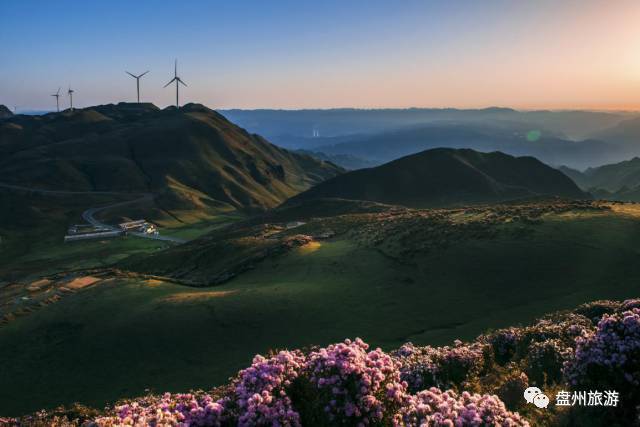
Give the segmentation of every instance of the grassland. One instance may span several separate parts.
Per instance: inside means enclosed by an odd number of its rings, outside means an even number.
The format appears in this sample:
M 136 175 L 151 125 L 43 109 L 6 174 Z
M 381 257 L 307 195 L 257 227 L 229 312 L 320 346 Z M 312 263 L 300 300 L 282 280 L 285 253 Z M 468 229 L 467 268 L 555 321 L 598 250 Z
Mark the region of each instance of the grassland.
M 146 389 L 178 391 L 221 384 L 240 368 L 247 366 L 252 356 L 276 348 L 321 345 L 356 336 L 389 350 L 409 340 L 417 344 L 446 344 L 457 338 L 470 339 L 488 329 L 528 322 L 545 313 L 601 298 L 625 298 L 639 295 L 640 270 L 640 209 L 636 206 L 624 205 L 602 210 L 557 212 L 543 215 L 539 223 L 525 225 L 510 220 L 500 225 L 501 233 L 487 238 L 466 237 L 423 251 L 402 252 L 401 239 L 388 244 L 367 244 L 354 231 L 296 248 L 283 255 L 269 258 L 224 285 L 205 288 L 190 288 L 165 282 L 120 277 L 80 291 L 27 316 L 20 317 L 0 329 L 0 366 L 0 383 L 12 385 L 0 389 L 0 413 L 12 415 L 76 401 L 98 406 L 122 397 L 139 395 Z M 422 239 L 417 230 L 406 244 Z
M 28 193 L 0 188 L 0 243 L 0 284 L 14 280 L 24 280 L 67 270 L 108 266 L 134 255 L 150 254 L 170 247 L 170 243 L 132 237 L 65 243 L 63 238 L 70 224 L 83 223 L 82 214 L 88 208 L 108 205 L 138 198 L 138 195 L 90 194 L 44 194 Z M 171 215 L 158 209 L 152 201 L 144 203 L 136 203 L 100 212 L 98 218 L 109 223 L 116 223 L 128 218 L 144 218 L 151 219 L 160 226 L 161 233 L 186 240 L 194 239 L 224 225 L 242 219 L 242 215 L 234 212 L 222 213 L 203 210 L 199 212 L 178 212 Z

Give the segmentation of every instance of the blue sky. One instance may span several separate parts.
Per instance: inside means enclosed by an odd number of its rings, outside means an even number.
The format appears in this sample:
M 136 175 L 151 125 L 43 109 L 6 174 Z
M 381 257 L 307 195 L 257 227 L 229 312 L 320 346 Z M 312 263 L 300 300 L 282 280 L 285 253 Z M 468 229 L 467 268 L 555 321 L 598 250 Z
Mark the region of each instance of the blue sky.
M 568 1 L 515 2 L 498 0 L 478 1 L 153 1 L 23 1 L 2 0 L 0 10 L 0 103 L 24 109 L 52 108 L 51 93 L 71 85 L 76 91 L 74 99 L 79 106 L 135 99 L 135 81 L 124 73 L 152 70 L 142 81 L 142 98 L 164 107 L 173 102 L 173 90 L 161 88 L 171 77 L 173 60 L 178 57 L 180 74 L 189 86 L 182 92 L 184 101 L 202 102 L 215 108 L 286 108 L 452 106 L 465 107 L 484 106 L 612 108 L 630 106 L 640 86 L 633 72 L 640 74 L 638 16 L 640 2 Z

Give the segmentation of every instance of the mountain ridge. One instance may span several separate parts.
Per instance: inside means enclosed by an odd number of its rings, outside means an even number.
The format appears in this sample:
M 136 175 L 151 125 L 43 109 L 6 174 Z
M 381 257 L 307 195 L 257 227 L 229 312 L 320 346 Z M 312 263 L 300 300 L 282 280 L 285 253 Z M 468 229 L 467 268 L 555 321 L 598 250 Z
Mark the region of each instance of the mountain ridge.
M 555 196 L 582 199 L 590 197 L 583 192 L 565 175 L 532 157 L 515 157 L 499 152 L 483 153 L 469 149 L 436 148 L 404 157 L 377 167 L 353 171 L 330 179 L 292 198 L 289 202 L 327 197 L 370 201 L 414 207 L 435 207 L 494 202 L 543 196 Z
M 96 191 L 153 192 L 160 195 L 155 199 L 167 209 L 238 209 L 263 210 L 277 205 L 286 199 L 318 182 L 342 172 L 340 168 L 329 162 L 322 161 L 275 146 L 260 136 L 252 134 L 230 122 L 222 115 L 200 104 L 188 104 L 178 110 L 174 107 L 161 110 L 153 104 L 119 103 L 53 113 L 42 116 L 15 116 L 0 123 L 0 182 L 46 189 Z

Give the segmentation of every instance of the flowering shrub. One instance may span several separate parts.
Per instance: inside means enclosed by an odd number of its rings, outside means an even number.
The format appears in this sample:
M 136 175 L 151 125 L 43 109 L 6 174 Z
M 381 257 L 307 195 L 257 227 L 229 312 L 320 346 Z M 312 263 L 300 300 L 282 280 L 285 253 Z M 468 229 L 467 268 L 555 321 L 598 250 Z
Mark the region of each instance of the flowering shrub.
M 420 392 L 411 398 L 410 402 L 397 417 L 394 424 L 398 426 L 478 426 L 482 425 L 519 426 L 529 426 L 528 422 L 522 419 L 518 414 L 508 411 L 497 396 L 473 394 L 466 392 L 459 395 L 450 390 L 444 392 L 436 388 L 432 388 Z
M 611 314 L 618 310 L 621 306 L 620 302 L 616 301 L 604 300 L 599 300 L 580 305 L 575 311 L 577 314 L 581 314 L 597 323 L 601 319 L 604 314 Z
M 80 406 L 39 412 L 19 419 L 0 418 L 0 425 L 20 425 L 72 427 L 151 426 L 308 426 L 359 425 L 396 426 L 439 425 L 453 426 L 480 425 L 523 426 L 529 425 L 519 414 L 507 410 L 521 409 L 536 422 L 543 424 L 566 422 L 575 426 L 596 421 L 625 425 L 630 420 L 640 420 L 640 299 L 618 302 L 602 301 L 583 305 L 575 311 L 550 315 L 525 328 L 507 328 L 480 337 L 471 343 L 456 342 L 446 347 L 416 346 L 408 342 L 390 355 L 379 349 L 371 351 L 362 340 L 346 341 L 309 352 L 283 351 L 268 357 L 256 356 L 251 366 L 241 371 L 232 383 L 207 393 L 170 394 L 145 396 L 103 411 Z M 561 414 L 550 411 L 539 411 L 524 403 L 522 393 L 527 386 L 560 383 L 562 374 L 574 390 L 616 390 L 620 396 L 619 405 L 597 413 L 576 406 Z M 470 390 L 496 394 L 470 394 Z M 600 318 L 595 328 L 590 318 Z
M 270 425 L 291 426 L 300 426 L 300 416 L 293 407 L 287 390 L 298 376 L 305 365 L 305 356 L 300 351 L 282 351 L 268 359 L 258 355 L 254 358 L 251 366 L 239 373 L 239 378 L 235 386 L 235 395 L 239 413 L 238 426 Z
M 498 388 L 496 393 L 498 396 L 504 403 L 507 407 L 512 409 L 519 406 L 522 406 L 524 402 L 523 398 L 524 392 L 529 386 L 529 380 L 526 374 L 519 372 L 513 372 L 515 373 L 508 374 L 502 383 Z
M 400 381 L 400 375 L 396 361 L 379 349 L 368 351 L 368 345 L 359 339 L 353 341 L 347 340 L 343 343 L 334 344 L 309 354 L 306 369 L 310 383 L 315 390 L 312 396 L 326 414 L 331 424 L 339 424 L 360 425 L 380 423 L 385 421 L 389 422 L 405 402 L 407 398 L 406 390 L 407 384 Z
M 503 365 L 510 361 L 516 352 L 517 346 L 522 336 L 521 330 L 516 328 L 506 328 L 495 332 L 488 337 L 488 341 L 493 351 L 495 360 L 499 365 Z
M 566 347 L 568 349 L 574 349 L 576 344 L 575 339 L 580 336 L 587 334 L 595 330 L 593 323 L 586 317 L 582 315 L 573 313 L 562 313 L 549 316 L 539 320 L 533 325 L 522 329 L 522 337 L 519 343 L 516 360 L 526 359 L 530 352 L 531 346 L 535 343 L 541 343 L 551 339 L 559 340 L 558 345 Z
M 533 380 L 533 384 L 539 385 L 556 383 L 562 379 L 562 371 L 564 362 L 572 355 L 573 349 L 566 346 L 560 339 L 549 339 L 544 341 L 532 343 L 529 347 L 527 356 L 525 360 L 525 371 L 529 379 Z
M 604 315 L 598 324 L 596 332 L 587 334 L 577 339 L 577 345 L 574 357 L 565 363 L 564 372 L 571 385 L 578 389 L 601 389 L 616 390 L 624 397 L 621 401 L 622 410 L 634 411 L 640 399 L 638 388 L 640 381 L 640 308 L 609 315 Z
M 116 407 L 116 415 L 96 418 L 95 423 L 101 427 L 124 426 L 173 426 L 177 425 L 192 426 L 221 426 L 223 419 L 224 401 L 214 402 L 212 396 L 205 394 L 198 395 L 190 394 L 174 394 L 166 393 L 161 396 L 150 396 Z
M 619 311 L 626 311 L 631 310 L 635 308 L 640 308 L 640 299 L 631 299 L 623 301 L 622 305 Z
M 392 355 L 400 362 L 401 379 L 407 382 L 410 391 L 415 392 L 433 386 L 443 388 L 458 387 L 471 376 L 480 372 L 484 365 L 484 353 L 485 345 L 482 343 L 464 344 L 460 341 L 456 341 L 453 347 L 433 347 L 429 346 L 417 347 L 410 343 L 404 345 Z

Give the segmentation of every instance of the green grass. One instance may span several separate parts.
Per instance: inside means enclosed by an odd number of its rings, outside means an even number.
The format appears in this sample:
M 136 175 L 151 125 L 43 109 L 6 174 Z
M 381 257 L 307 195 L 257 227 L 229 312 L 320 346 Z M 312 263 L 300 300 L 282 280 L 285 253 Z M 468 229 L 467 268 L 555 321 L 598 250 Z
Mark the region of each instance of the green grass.
M 446 344 L 456 338 L 471 339 L 487 329 L 525 323 L 545 313 L 601 298 L 624 298 L 640 295 L 640 268 L 640 222 L 633 218 L 608 213 L 604 214 L 548 217 L 529 237 L 503 237 L 493 240 L 469 240 L 415 259 L 415 265 L 401 265 L 372 249 L 359 247 L 347 239 L 324 242 L 318 247 L 302 248 L 263 263 L 225 285 L 212 288 L 196 289 L 165 283 L 151 283 L 122 279 L 75 294 L 0 329 L 0 365 L 11 368 L 0 370 L 0 383 L 12 386 L 0 388 L 0 413 L 11 415 L 75 401 L 100 406 L 117 398 L 139 395 L 146 389 L 179 391 L 222 384 L 239 369 L 248 365 L 253 355 L 274 348 L 322 345 L 358 335 L 373 345 L 391 349 L 409 340 L 421 344 Z
M 65 243 L 63 238 L 70 224 L 83 223 L 81 213 L 90 207 L 103 206 L 126 200 L 131 200 L 132 196 L 92 195 L 31 195 L 19 192 L 15 193 L 0 189 L 0 205 L 9 207 L 0 211 L 0 281 L 24 280 L 65 270 L 108 266 L 133 255 L 150 254 L 169 247 L 171 243 L 135 237 L 127 237 Z M 208 216 L 201 212 L 194 212 L 192 218 L 182 211 L 182 222 L 174 221 L 171 227 L 160 227 L 161 234 L 191 240 L 199 237 L 215 229 L 245 217 L 236 213 L 220 214 Z M 101 214 L 108 214 L 106 222 L 115 223 L 126 214 L 143 218 L 155 212 L 153 206 L 148 203 L 112 209 Z M 204 221 L 196 214 L 205 216 L 209 219 Z M 191 218 L 195 222 L 186 222 Z
M 186 240 L 193 240 L 230 223 L 243 219 L 246 216 L 235 213 L 231 213 L 229 214 L 218 214 L 207 220 L 198 222 L 191 224 L 161 229 L 161 234 L 163 235 L 180 238 Z

